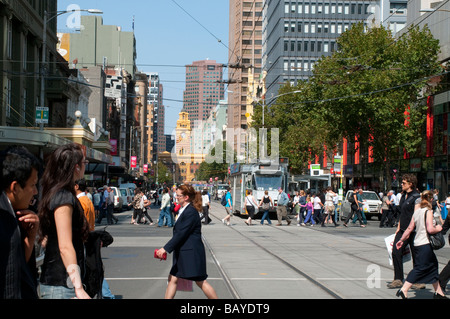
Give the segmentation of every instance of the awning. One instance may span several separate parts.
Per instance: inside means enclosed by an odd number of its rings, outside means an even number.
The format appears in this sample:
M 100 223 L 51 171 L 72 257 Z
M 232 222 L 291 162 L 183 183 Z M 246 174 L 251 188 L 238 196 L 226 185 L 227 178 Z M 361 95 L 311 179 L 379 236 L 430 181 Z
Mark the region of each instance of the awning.
M 60 146 L 72 143 L 74 141 L 62 137 L 52 132 L 32 128 L 10 127 L 0 126 L 0 148 L 4 149 L 8 146 L 15 145 L 22 145 L 28 148 L 31 153 L 38 154 L 42 151 L 44 155 L 51 152 Z M 113 164 L 112 156 L 109 155 L 92 148 L 83 145 L 86 157 L 89 161 L 109 164 Z

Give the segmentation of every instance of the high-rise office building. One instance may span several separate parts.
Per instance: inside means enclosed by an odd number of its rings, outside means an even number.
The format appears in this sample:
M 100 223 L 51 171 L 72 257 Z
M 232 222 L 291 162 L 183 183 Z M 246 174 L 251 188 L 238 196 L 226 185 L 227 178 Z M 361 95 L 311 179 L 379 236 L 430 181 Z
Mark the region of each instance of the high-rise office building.
M 203 121 L 208 118 L 212 110 L 224 97 L 223 70 L 223 64 L 218 63 L 214 60 L 203 60 L 199 61 L 196 61 L 186 67 L 186 88 L 184 92 L 183 105 L 184 111 L 189 114 L 189 119 L 195 127 L 195 121 Z
M 263 0 L 246 1 L 234 0 L 230 0 L 229 45 L 229 68 L 228 79 L 229 83 L 228 88 L 228 128 L 238 128 L 247 129 L 248 125 L 246 114 L 247 112 L 247 100 L 249 73 L 255 78 L 258 78 L 262 70 L 262 31 L 263 19 L 262 15 L 263 7 Z
M 266 82 L 266 103 L 269 105 L 274 102 L 280 87 L 288 81 L 294 85 L 300 80 L 304 80 L 311 76 L 314 65 L 321 57 L 331 55 L 337 48 L 337 40 L 339 36 L 354 24 L 362 21 L 369 26 L 382 24 L 390 28 L 394 34 L 404 27 L 406 22 L 406 0 L 367 0 L 339 1 L 319 0 L 315 1 L 283 0 L 266 0 L 264 6 L 263 49 L 263 61 L 264 69 L 267 73 Z
M 165 108 L 163 104 L 163 86 L 161 83 L 160 78 L 158 73 L 149 73 L 149 88 L 148 103 L 151 109 L 153 109 L 153 139 L 153 162 L 157 161 L 157 154 L 166 151 L 166 138 L 164 134 L 165 114 Z M 150 117 L 148 115 L 147 124 L 149 126 Z

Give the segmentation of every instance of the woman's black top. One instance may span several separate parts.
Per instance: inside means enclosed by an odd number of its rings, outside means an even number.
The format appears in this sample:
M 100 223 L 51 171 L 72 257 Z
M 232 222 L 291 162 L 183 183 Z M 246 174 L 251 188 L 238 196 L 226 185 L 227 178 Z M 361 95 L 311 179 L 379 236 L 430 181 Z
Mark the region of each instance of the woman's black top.
M 51 226 L 49 231 L 44 260 L 40 281 L 43 284 L 53 286 L 63 286 L 72 288 L 70 280 L 65 266 L 62 260 L 59 248 L 58 240 L 54 216 L 54 213 L 57 208 L 64 205 L 69 205 L 73 207 L 72 224 L 72 241 L 76 253 L 77 263 L 80 268 L 81 279 L 83 278 L 85 271 L 84 243 L 82 237 L 83 222 L 84 214 L 79 203 L 77 198 L 71 193 L 65 190 L 61 190 L 51 200 L 49 209 L 51 214 L 50 219 Z

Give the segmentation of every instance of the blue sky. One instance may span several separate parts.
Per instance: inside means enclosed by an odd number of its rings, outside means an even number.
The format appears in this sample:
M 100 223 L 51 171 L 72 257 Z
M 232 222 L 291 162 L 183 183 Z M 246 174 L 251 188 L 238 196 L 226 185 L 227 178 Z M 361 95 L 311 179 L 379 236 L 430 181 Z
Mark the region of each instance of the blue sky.
M 133 15 L 135 19 L 135 34 L 137 46 L 137 68 L 143 72 L 158 72 L 164 87 L 164 103 L 166 107 L 165 134 L 171 134 L 175 127 L 178 114 L 182 107 L 183 91 L 185 87 L 185 70 L 183 66 L 198 60 L 208 59 L 223 63 L 228 63 L 228 47 L 229 0 L 131 0 L 127 1 L 111 0 L 58 0 L 58 10 L 66 10 L 69 5 L 76 4 L 82 9 L 99 9 L 103 11 L 103 24 L 108 25 L 116 25 L 121 26 L 123 31 L 132 31 Z M 67 15 L 61 15 L 58 21 L 58 30 L 65 32 L 69 30 L 66 26 Z M 216 38 L 221 39 L 221 43 Z M 168 67 L 163 65 L 172 65 Z

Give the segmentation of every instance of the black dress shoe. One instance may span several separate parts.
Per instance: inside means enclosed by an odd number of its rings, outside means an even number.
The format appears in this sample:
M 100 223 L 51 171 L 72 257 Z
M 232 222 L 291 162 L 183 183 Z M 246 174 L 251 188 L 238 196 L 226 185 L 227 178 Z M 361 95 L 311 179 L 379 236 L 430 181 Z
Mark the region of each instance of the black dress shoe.
M 437 293 L 435 293 L 433 297 L 433 299 L 449 299 L 449 298 L 443 295 L 441 295 Z
M 399 289 L 396 294 L 397 297 L 401 297 L 403 299 L 407 299 L 407 297 L 406 297 L 401 289 Z

